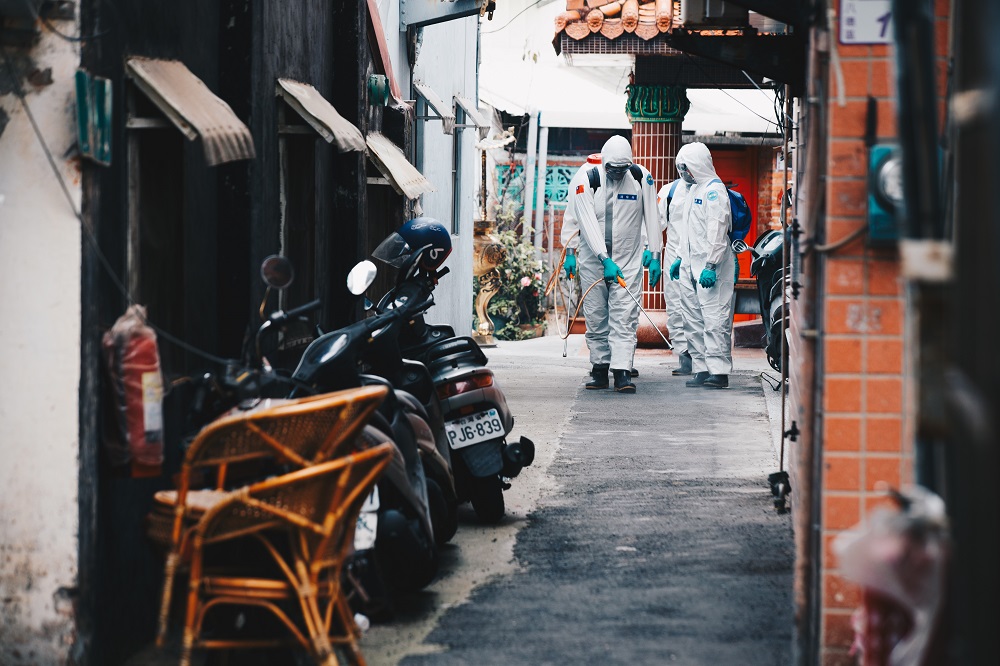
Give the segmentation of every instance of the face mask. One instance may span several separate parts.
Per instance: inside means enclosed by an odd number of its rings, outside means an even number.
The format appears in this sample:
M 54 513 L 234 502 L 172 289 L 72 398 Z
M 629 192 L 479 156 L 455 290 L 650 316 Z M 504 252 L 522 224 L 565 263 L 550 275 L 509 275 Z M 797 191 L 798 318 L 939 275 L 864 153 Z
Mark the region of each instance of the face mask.
M 617 182 L 621 180 L 631 165 L 627 163 L 623 164 L 609 164 L 605 165 L 605 171 L 607 178 L 610 182 Z
M 691 184 L 695 184 L 696 182 L 694 176 L 690 172 L 686 164 L 681 163 L 677 164 L 677 169 L 680 176 L 686 183 Z

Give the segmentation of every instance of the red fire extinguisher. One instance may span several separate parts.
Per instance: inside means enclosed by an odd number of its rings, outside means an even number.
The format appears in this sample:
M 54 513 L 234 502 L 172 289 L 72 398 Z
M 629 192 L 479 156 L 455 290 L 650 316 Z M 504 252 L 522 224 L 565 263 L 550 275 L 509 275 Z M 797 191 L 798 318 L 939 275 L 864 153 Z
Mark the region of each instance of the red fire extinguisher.
M 104 440 L 112 465 L 129 465 L 132 477 L 158 476 L 161 472 L 163 457 L 163 418 L 162 414 L 163 384 L 155 332 L 146 324 L 145 309 L 138 305 L 132 305 L 103 336 L 103 347 L 113 398 L 115 418 L 112 426 L 106 429 Z

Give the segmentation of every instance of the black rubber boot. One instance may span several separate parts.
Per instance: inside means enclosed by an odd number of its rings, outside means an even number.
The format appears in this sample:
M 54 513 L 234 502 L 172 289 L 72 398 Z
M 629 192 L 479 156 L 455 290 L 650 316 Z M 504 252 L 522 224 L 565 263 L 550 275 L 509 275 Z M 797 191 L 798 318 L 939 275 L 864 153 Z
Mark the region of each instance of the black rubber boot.
M 633 378 L 637 378 L 639 375 L 638 369 L 632 368 L 630 371 L 630 376 Z
M 692 360 L 690 355 L 686 350 L 678 356 L 679 362 L 679 367 L 672 369 L 671 374 L 675 376 L 689 375 L 692 374 Z
M 620 370 L 616 369 L 612 371 L 614 378 L 614 389 L 616 392 L 629 393 L 635 393 L 636 389 L 635 385 L 631 381 L 629 370 Z
M 704 388 L 711 388 L 720 389 L 729 387 L 728 375 L 720 374 L 712 374 L 703 383 Z
M 685 382 L 686 387 L 699 387 L 704 385 L 710 375 L 707 371 L 705 372 L 701 372 L 695 373 L 693 377 Z
M 586 383 L 585 387 L 592 390 L 605 389 L 609 388 L 609 365 L 605 364 L 594 364 L 591 373 L 592 380 Z

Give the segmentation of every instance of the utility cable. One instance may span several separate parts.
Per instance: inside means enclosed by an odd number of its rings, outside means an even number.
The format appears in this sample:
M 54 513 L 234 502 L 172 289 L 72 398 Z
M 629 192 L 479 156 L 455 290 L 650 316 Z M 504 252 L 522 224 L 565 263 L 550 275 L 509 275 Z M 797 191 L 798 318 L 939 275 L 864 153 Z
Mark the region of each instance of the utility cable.
M 716 89 L 722 92 L 733 101 L 747 109 L 752 114 L 771 125 L 775 125 L 779 129 L 783 128 L 781 123 L 763 116 L 759 114 L 744 103 L 732 95 L 724 88 L 720 85 L 703 69 L 695 58 L 691 54 L 685 53 L 687 57 L 701 73 L 706 79 L 712 82 Z
M 100 248 L 97 240 L 83 218 L 82 213 L 78 210 L 68 187 L 39 126 L 27 102 L 24 91 L 7 55 L 0 50 L 11 82 L 12 88 L 27 116 L 37 139 L 47 159 L 73 214 L 79 222 L 83 237 L 87 240 L 101 265 L 114 285 L 122 294 L 129 306 L 134 305 L 134 300 L 126 287 L 119 278 Z M 175 345 L 195 355 L 217 364 L 226 365 L 228 361 L 197 348 L 169 333 L 152 322 L 146 316 L 140 318 L 161 337 Z
M 541 0 L 537 0 L 529 5 L 525 7 L 519 12 L 509 19 L 508 22 L 496 29 L 488 31 L 480 31 L 481 35 L 493 34 L 502 30 L 509 26 L 513 21 L 526 11 L 536 5 L 540 4 Z
M 53 25 L 49 19 L 38 12 L 32 0 L 22 0 L 22 4 L 26 6 L 32 16 L 32 18 L 42 23 L 48 31 L 67 42 L 78 43 L 102 37 L 110 33 L 110 28 L 93 34 L 76 36 L 68 35 L 62 32 Z M 104 4 L 108 0 L 101 0 L 100 4 Z
M 845 246 L 854 240 L 863 236 L 868 232 L 868 225 L 860 227 L 843 238 L 827 244 L 813 246 L 812 250 L 819 253 L 828 253 L 839 249 Z

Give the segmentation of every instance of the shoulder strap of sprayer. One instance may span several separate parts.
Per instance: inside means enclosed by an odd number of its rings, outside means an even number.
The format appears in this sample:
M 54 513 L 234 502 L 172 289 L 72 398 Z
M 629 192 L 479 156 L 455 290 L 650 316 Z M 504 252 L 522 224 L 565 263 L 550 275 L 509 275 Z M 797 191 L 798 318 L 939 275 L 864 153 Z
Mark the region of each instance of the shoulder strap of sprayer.
M 588 175 L 589 183 L 592 190 L 595 194 L 600 185 L 600 175 L 597 167 L 595 166 L 589 170 Z M 643 181 L 641 168 L 638 164 L 633 164 L 628 168 L 636 183 L 637 183 L 641 186 Z
M 674 195 L 678 182 L 678 180 L 674 180 L 668 192 L 666 199 L 667 202 L 666 207 L 666 215 L 668 221 L 669 219 L 669 212 L 670 204 Z

